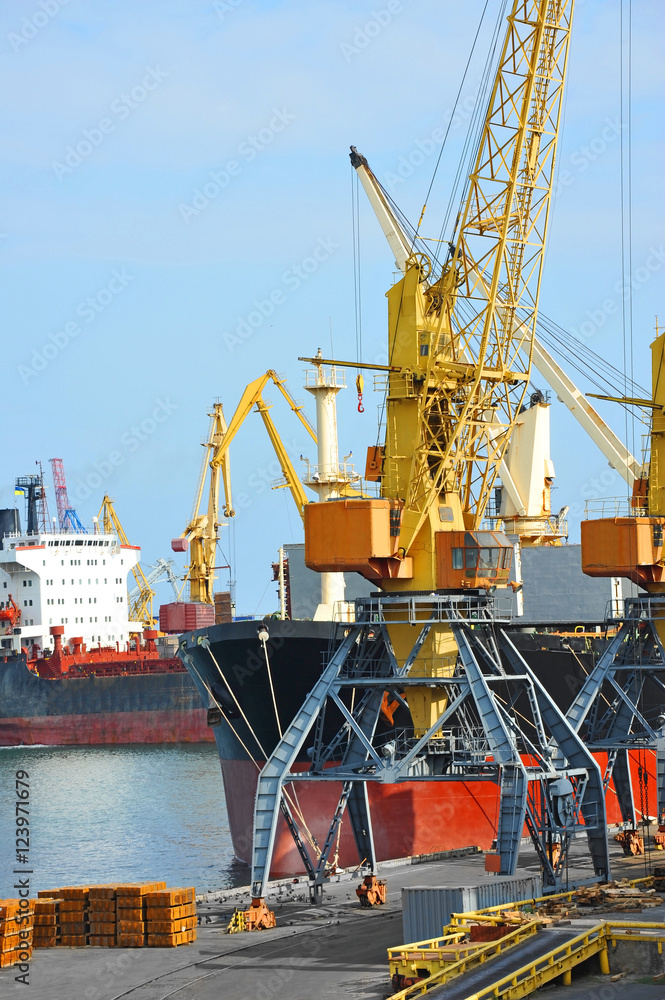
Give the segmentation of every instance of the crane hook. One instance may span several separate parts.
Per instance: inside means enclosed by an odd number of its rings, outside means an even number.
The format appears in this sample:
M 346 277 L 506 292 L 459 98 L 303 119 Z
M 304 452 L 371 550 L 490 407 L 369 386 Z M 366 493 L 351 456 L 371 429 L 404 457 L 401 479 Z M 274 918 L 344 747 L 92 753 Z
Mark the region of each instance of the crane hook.
M 362 375 L 358 374 L 356 381 L 356 387 L 358 395 L 358 406 L 357 408 L 359 413 L 364 413 L 363 398 L 363 393 L 364 381 Z

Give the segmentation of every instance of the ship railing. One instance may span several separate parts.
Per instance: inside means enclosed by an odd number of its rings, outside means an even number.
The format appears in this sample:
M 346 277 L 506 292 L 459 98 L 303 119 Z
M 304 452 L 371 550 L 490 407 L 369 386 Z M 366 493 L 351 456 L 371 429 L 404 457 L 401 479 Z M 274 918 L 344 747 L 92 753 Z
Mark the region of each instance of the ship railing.
M 311 388 L 323 385 L 331 387 L 346 388 L 346 376 L 344 370 L 340 371 L 336 366 L 324 365 L 317 365 L 313 368 L 309 368 L 305 370 L 305 388 Z
M 614 627 L 623 621 L 648 620 L 663 617 L 665 613 L 665 594 L 644 595 L 634 596 L 622 600 L 614 599 L 607 602 L 606 607 L 605 624 Z
M 386 595 L 356 598 L 356 620 L 380 623 L 415 625 L 429 620 L 442 621 L 446 620 L 493 621 L 499 618 L 511 619 L 512 615 L 512 602 L 510 597 L 499 597 L 495 595 L 420 593 L 415 592 L 410 594 Z
M 446 767 L 453 769 L 450 773 L 454 773 L 456 767 L 476 766 L 481 767 L 489 764 L 490 749 L 487 737 L 482 727 L 471 727 L 467 729 L 452 727 L 441 731 L 440 735 L 431 738 L 419 753 L 421 757 L 427 755 L 440 758 L 445 761 Z M 391 756 L 398 760 L 408 754 L 419 742 L 419 737 L 415 735 L 412 729 L 398 729 L 384 734 L 374 741 L 375 749 L 384 756 Z
M 355 602 L 351 601 L 338 601 L 333 604 L 333 622 L 347 622 L 351 623 L 355 622 Z
M 320 484 L 344 482 L 357 484 L 361 478 L 360 473 L 356 472 L 354 464 L 345 462 L 339 463 L 332 463 L 324 465 L 317 465 L 311 464 L 307 461 L 307 470 L 306 483 Z
M 587 500 L 585 504 L 585 519 L 595 519 L 617 517 L 632 517 L 647 516 L 647 512 L 643 509 L 635 508 L 632 503 L 630 498 L 620 497 L 607 497 Z

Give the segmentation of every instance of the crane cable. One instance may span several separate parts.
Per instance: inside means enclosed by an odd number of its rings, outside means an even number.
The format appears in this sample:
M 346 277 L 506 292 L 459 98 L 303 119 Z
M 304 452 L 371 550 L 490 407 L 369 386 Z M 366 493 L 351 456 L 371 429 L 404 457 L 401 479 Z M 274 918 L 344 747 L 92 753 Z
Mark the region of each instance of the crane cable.
M 272 676 L 269 657 L 267 648 L 267 644 L 269 637 L 269 633 L 263 625 L 259 632 L 258 637 L 263 649 L 266 665 L 267 674 L 271 693 L 276 722 L 280 740 L 284 737 L 277 705 Z
M 415 230 L 415 237 L 417 237 L 421 226 L 428 202 L 436 177 L 449 134 L 453 123 L 462 92 L 469 70 L 471 62 L 485 17 L 490 0 L 485 0 L 485 2 L 464 71 L 455 99 L 446 130 L 441 145 L 424 201 L 423 206 L 418 224 Z
M 623 364 L 626 377 L 626 396 L 628 381 L 628 371 L 632 382 L 634 367 L 632 270 L 632 0 L 621 0 L 620 11 L 621 84 L 620 101 L 621 117 L 620 154 L 621 224 L 621 263 L 623 288 L 622 303 Z M 626 411 L 625 420 L 626 448 L 631 444 L 634 453 L 634 420 L 630 420 L 630 441 L 629 436 L 629 415 Z

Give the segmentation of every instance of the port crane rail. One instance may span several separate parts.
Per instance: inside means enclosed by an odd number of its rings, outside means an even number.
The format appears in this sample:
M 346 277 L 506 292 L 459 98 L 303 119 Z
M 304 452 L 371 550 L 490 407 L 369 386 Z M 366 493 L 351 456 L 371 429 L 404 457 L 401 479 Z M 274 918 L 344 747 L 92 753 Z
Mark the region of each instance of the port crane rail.
M 448 765 L 441 765 L 445 723 L 455 718 L 465 751 L 481 731 L 484 760 L 454 758 L 454 777 L 492 778 L 501 784 L 497 852 L 491 871 L 512 875 L 525 822 L 538 848 L 546 883 L 556 889 L 566 865 L 570 838 L 584 818 L 594 874 L 607 879 L 609 863 L 602 778 L 596 762 L 513 647 L 481 591 L 508 581 L 507 538 L 478 530 L 528 386 L 574 0 L 513 0 L 489 107 L 455 241 L 439 276 L 425 255 L 411 254 L 403 277 L 389 292 L 389 350 L 386 434 L 381 467 L 381 498 L 309 504 L 305 509 L 306 564 L 320 571 L 356 569 L 385 591 L 369 603 L 356 602 L 356 620 L 259 775 L 255 804 L 252 882 L 255 903 L 260 902 L 269 873 L 279 816 L 284 815 L 298 845 L 298 829 L 284 798 L 284 785 L 294 780 L 343 780 L 343 790 L 317 867 L 302 853 L 314 899 L 319 898 L 332 837 L 347 808 L 360 856 L 376 869 L 367 787 L 369 781 L 439 780 Z M 398 739 L 390 749 L 374 742 L 384 692 L 402 691 L 411 716 L 412 745 Z M 312 767 L 304 773 L 291 770 L 309 732 L 315 726 Z M 337 737 L 325 740 L 324 720 L 332 705 L 342 717 Z M 526 701 L 531 720 L 525 726 L 515 710 Z M 346 706 L 341 689 L 352 689 L 355 708 Z M 484 557 L 464 547 L 489 546 Z M 469 593 L 455 599 L 460 586 Z

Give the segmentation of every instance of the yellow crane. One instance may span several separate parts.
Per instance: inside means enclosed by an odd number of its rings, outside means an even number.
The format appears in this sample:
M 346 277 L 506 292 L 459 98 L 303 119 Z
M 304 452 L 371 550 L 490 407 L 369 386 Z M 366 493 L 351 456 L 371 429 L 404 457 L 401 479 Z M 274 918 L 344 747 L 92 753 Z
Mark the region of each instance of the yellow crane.
M 215 565 L 220 523 L 220 479 L 223 486 L 223 516 L 228 517 L 236 516 L 233 509 L 229 459 L 229 448 L 235 436 L 254 406 L 261 416 L 280 464 L 285 482 L 291 493 L 301 516 L 308 499 L 270 415 L 270 404 L 263 399 L 263 390 L 271 380 L 316 443 L 316 432 L 303 412 L 303 407 L 295 401 L 285 384 L 285 379 L 272 369 L 246 386 L 229 425 L 225 420 L 221 403 L 214 404 L 209 432 L 204 445 L 205 451 L 198 482 L 194 505 L 190 519 L 183 533 L 171 543 L 173 551 L 183 552 L 190 548 L 189 564 L 186 568 L 185 580 L 189 580 L 190 601 L 212 604 L 214 600 Z M 207 512 L 201 511 L 208 468 L 210 471 Z
M 271 405 L 263 400 L 263 392 L 267 384 L 272 381 L 315 443 L 317 439 L 315 430 L 303 412 L 303 406 L 296 401 L 286 387 L 284 378 L 273 370 L 268 370 L 265 374 L 247 385 L 239 402 L 227 430 L 212 456 L 211 468 L 216 468 L 225 462 L 231 442 L 254 406 L 260 414 L 272 445 L 278 459 L 286 485 L 289 489 L 301 515 L 309 501 L 302 484 L 283 445 L 269 412 Z M 233 515 L 230 483 L 225 482 L 226 504 L 231 515 Z
M 153 599 L 155 592 L 150 586 L 139 563 L 137 563 L 132 570 L 138 592 L 136 598 L 129 601 L 128 616 L 130 621 L 140 621 L 147 627 L 154 627 L 156 623 L 153 614 Z M 102 525 L 105 534 L 116 534 L 121 545 L 130 545 L 126 534 L 122 526 L 114 507 L 114 501 L 105 493 L 98 516 L 98 520 Z
M 489 106 L 448 253 L 440 263 L 425 253 L 412 253 L 403 276 L 388 292 L 388 386 L 385 443 L 370 453 L 381 483 L 381 498 L 308 504 L 305 510 L 306 564 L 315 570 L 357 571 L 386 591 L 460 590 L 506 585 L 513 549 L 503 533 L 480 531 L 486 506 L 528 388 L 574 0 L 513 0 Z M 453 671 L 458 654 L 448 623 L 433 626 L 411 673 L 434 670 L 444 676 Z M 442 709 L 425 689 L 411 689 L 408 697 L 417 731 L 426 731 Z M 390 630 L 398 661 L 404 662 L 411 645 L 409 629 L 398 625 Z
M 188 524 L 179 538 L 173 539 L 171 545 L 174 552 L 190 551 L 189 563 L 186 567 L 184 580 L 189 581 L 190 601 L 200 603 L 213 604 L 216 555 L 220 524 L 219 511 L 219 485 L 221 476 L 228 501 L 224 508 L 224 516 L 234 516 L 230 506 L 230 471 L 226 457 L 214 465 L 211 458 L 223 441 L 227 432 L 227 427 L 221 403 L 215 403 L 210 418 L 209 432 L 203 446 L 205 450 L 201 466 L 193 508 Z M 208 466 L 210 470 L 207 509 L 203 513 L 201 509 Z

